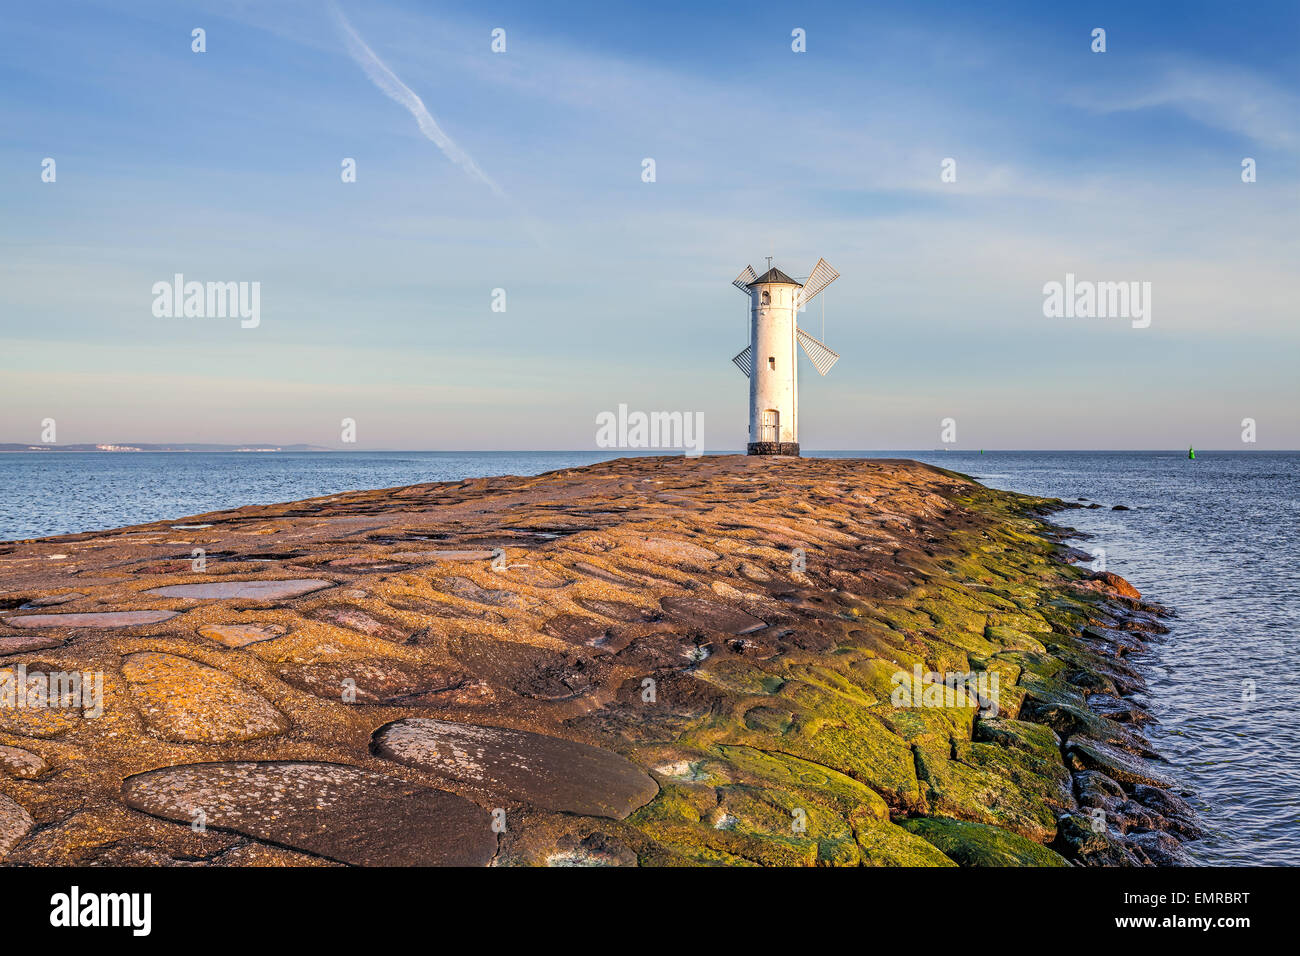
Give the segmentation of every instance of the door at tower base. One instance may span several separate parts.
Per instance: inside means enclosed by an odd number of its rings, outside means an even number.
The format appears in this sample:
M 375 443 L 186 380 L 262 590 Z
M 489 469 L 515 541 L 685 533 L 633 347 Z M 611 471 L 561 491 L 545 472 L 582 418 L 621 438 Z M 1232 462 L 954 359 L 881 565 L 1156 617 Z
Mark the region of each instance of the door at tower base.
M 800 447 L 798 442 L 761 441 L 748 443 L 747 448 L 747 455 L 782 455 L 798 457 L 800 453 Z

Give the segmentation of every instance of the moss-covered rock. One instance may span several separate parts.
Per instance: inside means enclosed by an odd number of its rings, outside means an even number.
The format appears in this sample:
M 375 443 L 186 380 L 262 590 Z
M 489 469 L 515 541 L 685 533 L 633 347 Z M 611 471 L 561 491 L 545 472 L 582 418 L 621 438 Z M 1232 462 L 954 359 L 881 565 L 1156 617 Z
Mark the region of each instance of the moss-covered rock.
M 985 635 L 986 640 L 1002 649 L 1029 651 L 1041 654 L 1046 652 L 1044 645 L 1040 640 L 1020 630 L 1004 625 L 989 625 L 985 630 Z
M 608 861 L 682 865 L 942 865 L 1032 855 L 1015 837 L 1047 842 L 1057 833 L 1055 814 L 1076 809 L 1054 727 L 1065 741 L 1072 763 L 1090 767 L 1105 759 L 1148 780 L 1143 766 L 1096 748 L 1116 744 L 1143 753 L 1131 729 L 1088 712 L 1088 694 L 1129 694 L 1139 679 L 1111 641 L 1082 637 L 1083 628 L 1131 625 L 1106 593 L 1080 586 L 1085 573 L 1061 563 L 1064 552 L 1036 513 L 1053 502 L 979 487 L 961 476 L 915 463 L 712 456 L 698 460 L 639 458 L 550 473 L 335 495 L 311 502 L 248 508 L 195 522 L 193 542 L 214 554 L 293 554 L 302 567 L 328 567 L 337 587 L 258 609 L 258 622 L 274 621 L 277 639 L 226 646 L 198 636 L 237 624 L 231 608 L 159 597 L 168 619 L 119 632 L 38 638 L 66 667 L 106 672 L 104 714 L 5 710 L 0 726 L 36 746 L 58 773 L 1 774 L 37 820 L 64 820 L 83 803 L 121 807 L 121 779 L 153 768 L 200 761 L 265 759 L 270 748 L 401 776 L 372 745 L 375 726 L 429 714 L 492 734 L 509 728 L 614 752 L 656 777 L 659 794 L 623 820 L 603 820 L 555 810 L 543 787 L 516 792 L 497 863 Z M 26 599 L 66 591 L 67 573 L 78 573 L 86 609 L 139 604 L 149 588 L 186 583 L 187 565 L 159 566 L 151 539 L 179 530 L 160 525 L 59 543 L 67 562 L 40 561 L 42 544 L 16 543 L 3 588 Z M 75 854 L 107 860 L 179 862 L 215 852 L 177 849 L 145 814 L 130 814 L 111 830 L 78 838 Z M 63 831 L 47 828 L 14 846 L 22 863 L 59 862 L 72 851 Z M 1130 861 L 1079 830 L 1062 850 L 1086 862 Z M 350 705 L 333 686 L 394 674 L 393 689 Z M 887 817 L 941 816 L 950 852 Z M 278 562 L 222 563 L 245 579 L 275 581 Z M 326 693 L 284 679 L 288 663 L 319 669 Z M 512 570 L 496 574 L 487 561 L 508 528 Z M 1164 840 L 1149 838 L 1145 858 L 1173 858 Z M 1142 807 L 1124 805 L 1123 821 L 1150 819 Z M 471 791 L 466 781 L 445 774 L 440 786 Z M 1 637 L 11 656 L 36 650 Z M 795 569 L 793 548 L 805 550 L 806 567 Z
M 969 821 L 938 817 L 905 820 L 901 826 L 932 844 L 946 856 L 963 866 L 1009 866 L 1064 867 L 1069 865 L 1068 861 L 1053 850 L 1017 834 L 998 827 Z
M 1028 772 L 1021 775 L 1004 775 L 1002 766 L 992 768 L 951 758 L 947 750 L 914 746 L 918 778 L 922 784 L 928 813 L 970 820 L 1006 828 L 1038 842 L 1050 842 L 1056 831 L 1056 816 L 1049 798 L 1046 781 Z
M 828 767 L 782 753 L 767 752 L 744 746 L 721 745 L 718 749 L 721 758 L 739 770 L 756 778 L 772 781 L 786 789 L 810 789 L 820 792 L 824 798 L 846 812 L 864 811 L 867 816 L 880 820 L 889 820 L 889 807 L 881 796 L 865 785 Z
M 892 823 L 884 823 L 859 827 L 856 836 L 863 863 L 870 866 L 951 867 L 957 864 L 929 842 Z

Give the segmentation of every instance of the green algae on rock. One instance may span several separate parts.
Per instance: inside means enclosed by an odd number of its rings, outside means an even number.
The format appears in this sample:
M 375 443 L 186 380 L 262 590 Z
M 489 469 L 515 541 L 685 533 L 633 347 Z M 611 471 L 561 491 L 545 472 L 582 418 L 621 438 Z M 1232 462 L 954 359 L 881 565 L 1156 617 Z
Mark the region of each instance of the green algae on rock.
M 16 542 L 0 581 L 0 678 L 20 666 L 104 674 L 104 713 L 0 708 L 1 786 L 10 859 L 34 864 L 88 861 L 165 864 L 202 858 L 216 865 L 492 861 L 501 865 L 1038 865 L 1179 862 L 1178 839 L 1198 832 L 1185 805 L 1166 792 L 1140 728 L 1146 713 L 1127 699 L 1141 678 L 1124 659 L 1164 626 L 1121 582 L 1088 575 L 1045 517 L 1061 503 L 988 489 L 961 475 L 908 461 L 721 458 L 632 458 L 532 477 L 504 477 L 372 491 L 194 516 L 185 537 L 211 558 L 201 573 L 163 547 L 172 524 L 58 538 L 59 564 L 21 560 L 50 542 Z M 56 604 L 60 615 L 153 612 L 123 628 L 25 627 L 23 608 Z M 320 805 L 339 807 L 354 833 L 322 835 Z M 207 794 L 212 834 L 190 832 L 195 794 Z M 242 787 L 281 806 L 271 817 L 239 795 Z
M 1070 865 L 1062 856 L 1039 843 L 998 827 L 974 822 L 938 817 L 907 820 L 901 824 L 904 828 L 929 842 L 951 859 L 964 866 L 1027 866 L 1064 867 Z

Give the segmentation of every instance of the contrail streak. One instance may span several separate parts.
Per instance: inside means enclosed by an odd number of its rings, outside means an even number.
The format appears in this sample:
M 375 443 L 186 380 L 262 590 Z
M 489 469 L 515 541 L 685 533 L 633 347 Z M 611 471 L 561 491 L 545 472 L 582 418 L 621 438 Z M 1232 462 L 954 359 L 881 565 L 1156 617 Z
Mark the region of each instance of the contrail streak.
M 341 29 L 350 54 L 374 84 L 389 97 L 405 107 L 414 116 L 422 133 L 440 149 L 448 159 L 460 167 L 470 176 L 484 183 L 501 198 L 505 198 L 504 192 L 441 128 L 419 97 L 392 72 L 360 37 L 337 6 L 332 4 L 334 14 Z

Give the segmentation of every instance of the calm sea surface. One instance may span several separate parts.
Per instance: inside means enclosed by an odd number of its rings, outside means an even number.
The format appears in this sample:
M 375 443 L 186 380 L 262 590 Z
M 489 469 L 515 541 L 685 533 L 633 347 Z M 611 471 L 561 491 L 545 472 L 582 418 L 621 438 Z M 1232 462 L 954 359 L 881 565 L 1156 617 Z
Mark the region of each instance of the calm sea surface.
M 1300 631 L 1300 572 L 1293 541 L 1300 523 L 1300 453 L 1199 452 L 1195 462 L 1171 452 L 989 452 L 832 452 L 829 456 L 914 457 L 970 474 L 992 487 L 1105 504 L 1105 510 L 1066 511 L 1056 519 L 1093 536 L 1083 547 L 1105 549 L 1107 568 L 1129 578 L 1146 596 L 1176 610 L 1172 633 L 1136 660 L 1151 684 L 1146 703 L 1160 721 L 1150 735 L 1201 812 L 1208 837 L 1187 846 L 1195 859 L 1206 864 L 1300 864 L 1300 669 L 1296 663 Z M 526 475 L 605 460 L 609 452 L 211 454 L 205 453 L 0 453 L 0 540 L 116 527 L 256 503 L 288 501 L 351 490 L 502 474 Z M 1110 511 L 1119 502 L 1134 510 Z

